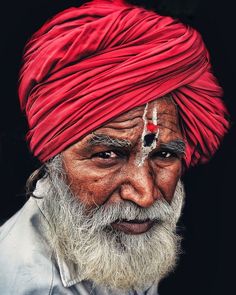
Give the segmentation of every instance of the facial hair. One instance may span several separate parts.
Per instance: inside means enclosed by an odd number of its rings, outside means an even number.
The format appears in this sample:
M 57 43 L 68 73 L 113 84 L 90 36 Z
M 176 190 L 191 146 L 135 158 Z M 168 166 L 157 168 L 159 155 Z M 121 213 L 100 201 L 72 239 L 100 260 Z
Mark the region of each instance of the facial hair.
M 142 208 L 129 201 L 112 204 L 108 206 L 102 205 L 88 212 L 78 196 L 74 196 L 66 182 L 66 176 L 63 167 L 61 157 L 57 156 L 47 164 L 48 176 L 44 180 L 49 188 L 43 199 L 43 210 L 50 220 L 50 234 L 53 248 L 61 258 L 76 265 L 79 279 L 89 280 L 96 284 L 104 286 L 109 290 L 120 290 L 124 293 L 133 290 L 139 291 L 148 289 L 153 283 L 158 284 L 161 279 L 174 269 L 180 250 L 180 238 L 176 233 L 176 224 L 180 216 L 184 198 L 183 184 L 179 180 L 171 205 L 164 199 L 156 201 L 150 208 Z M 112 228 L 111 224 L 116 221 L 123 220 L 156 220 L 154 225 L 148 232 L 137 235 L 129 235 Z

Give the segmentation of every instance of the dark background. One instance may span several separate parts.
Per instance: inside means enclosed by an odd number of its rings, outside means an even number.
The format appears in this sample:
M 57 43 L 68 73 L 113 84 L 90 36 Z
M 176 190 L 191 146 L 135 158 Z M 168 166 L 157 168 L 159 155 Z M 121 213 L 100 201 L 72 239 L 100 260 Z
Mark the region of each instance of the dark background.
M 187 199 L 183 215 L 178 228 L 184 234 L 183 246 L 184 251 L 176 271 L 160 284 L 160 295 L 184 294 L 193 295 L 198 294 L 205 295 L 234 294 L 235 237 L 236 195 L 235 191 L 236 179 L 235 175 L 236 163 L 235 119 L 236 115 L 235 83 L 236 61 L 235 54 L 236 50 L 235 15 L 233 1 L 193 0 L 160 0 L 158 1 L 129 1 L 135 3 L 146 3 L 146 5 L 154 5 L 159 12 L 181 18 L 183 22 L 188 23 L 200 31 L 210 52 L 214 71 L 225 91 L 224 100 L 231 114 L 232 124 L 231 130 L 225 138 L 221 148 L 214 157 L 209 164 L 192 169 L 183 177 L 186 185 Z M 40 0 L 42 1 L 13 1 L 1 2 L 1 32 L 0 71 L 1 75 L 0 126 L 0 174 L 1 188 L 0 223 L 7 219 L 22 206 L 26 199 L 24 195 L 24 185 L 28 176 L 39 164 L 29 153 L 24 140 L 27 125 L 24 116 L 20 113 L 17 96 L 17 77 L 24 45 L 27 40 L 48 18 L 65 8 L 72 6 L 77 6 L 83 1 Z

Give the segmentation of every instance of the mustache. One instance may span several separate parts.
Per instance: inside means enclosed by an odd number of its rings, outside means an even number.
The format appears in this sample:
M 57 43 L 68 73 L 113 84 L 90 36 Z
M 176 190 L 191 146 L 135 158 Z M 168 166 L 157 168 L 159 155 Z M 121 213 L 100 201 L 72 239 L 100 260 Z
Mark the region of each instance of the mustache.
M 124 202 L 111 204 L 107 205 L 103 205 L 92 210 L 88 213 L 83 213 L 87 215 L 85 217 L 86 218 L 88 227 L 91 223 L 94 226 L 96 223 L 98 228 L 104 228 L 110 225 L 114 222 L 125 220 L 128 221 L 136 220 L 141 222 L 147 220 L 163 222 L 173 222 L 174 210 L 168 202 L 164 200 L 159 200 L 154 203 L 151 207 L 147 208 L 143 208 L 133 203 L 128 201 Z

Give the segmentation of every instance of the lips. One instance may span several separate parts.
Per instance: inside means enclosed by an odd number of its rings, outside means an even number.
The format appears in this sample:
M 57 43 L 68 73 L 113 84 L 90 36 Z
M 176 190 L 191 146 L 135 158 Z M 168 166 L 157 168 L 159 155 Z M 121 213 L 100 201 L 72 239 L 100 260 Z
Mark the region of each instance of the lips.
M 127 234 L 131 234 L 136 235 L 144 233 L 148 231 L 154 225 L 155 221 L 151 220 L 142 220 L 144 221 L 138 220 L 120 220 L 122 221 L 118 221 L 111 224 L 113 228 L 117 230 L 122 231 Z

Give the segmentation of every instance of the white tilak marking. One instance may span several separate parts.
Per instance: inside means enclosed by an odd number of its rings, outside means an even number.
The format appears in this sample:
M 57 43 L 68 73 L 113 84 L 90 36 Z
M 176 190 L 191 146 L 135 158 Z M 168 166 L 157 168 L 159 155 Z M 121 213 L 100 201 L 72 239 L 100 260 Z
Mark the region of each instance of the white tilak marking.
M 157 125 L 157 109 L 155 108 L 153 108 L 152 119 L 152 123 L 155 125 Z
M 142 117 L 144 124 L 143 130 L 141 138 L 142 143 L 144 143 L 144 138 L 147 133 L 147 118 L 146 118 L 148 107 L 148 102 L 145 107 L 144 112 Z
M 157 111 L 157 107 L 156 105 L 154 109 L 153 107 L 152 122 L 155 126 L 157 126 L 157 118 L 158 120 Z M 155 138 L 155 142 L 156 142 L 159 136 L 159 130 L 160 132 L 159 128 L 158 128 Z M 156 101 L 155 104 L 157 103 Z
M 145 146 L 144 143 L 144 137 L 149 133 L 147 129 L 147 117 L 148 103 L 147 103 L 144 110 L 143 116 L 142 116 L 144 124 L 143 130 L 141 138 L 141 145 L 142 143 L 141 151 L 137 156 L 136 162 L 138 167 L 142 166 L 143 165 L 145 160 L 153 149 L 157 148 L 156 147 L 157 142 L 156 141 L 159 135 L 159 128 L 152 143 L 150 146 Z M 155 108 L 154 107 L 152 117 L 152 121 L 154 125 L 157 125 L 157 109 Z

